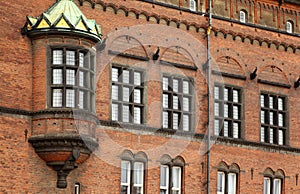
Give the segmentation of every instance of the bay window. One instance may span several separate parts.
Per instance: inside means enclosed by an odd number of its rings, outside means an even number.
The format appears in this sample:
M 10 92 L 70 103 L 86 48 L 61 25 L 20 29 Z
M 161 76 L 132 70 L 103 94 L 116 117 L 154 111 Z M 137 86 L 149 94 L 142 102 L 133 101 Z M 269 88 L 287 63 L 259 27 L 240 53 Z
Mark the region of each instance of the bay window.
M 95 88 L 94 84 L 95 62 L 95 58 L 93 54 L 85 50 L 78 49 L 60 48 L 51 48 L 51 54 L 50 71 L 51 73 L 49 85 L 51 96 L 51 101 L 49 101 L 49 106 L 55 108 L 68 108 L 83 109 L 91 111 L 94 111 L 94 102 Z

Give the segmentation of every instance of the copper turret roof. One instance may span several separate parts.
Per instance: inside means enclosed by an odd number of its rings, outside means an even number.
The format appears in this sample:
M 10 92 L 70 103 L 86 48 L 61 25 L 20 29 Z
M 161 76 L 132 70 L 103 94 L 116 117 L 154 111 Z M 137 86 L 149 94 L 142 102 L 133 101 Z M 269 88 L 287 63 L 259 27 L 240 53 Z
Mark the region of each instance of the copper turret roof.
M 76 4 L 71 0 L 59 0 L 52 5 L 49 9 L 36 18 L 35 17 L 27 16 L 27 20 L 22 32 L 32 36 L 45 33 L 49 34 L 64 33 L 69 33 L 83 35 L 96 41 L 101 41 L 101 29 L 99 25 L 93 20 L 87 19 L 83 14 Z

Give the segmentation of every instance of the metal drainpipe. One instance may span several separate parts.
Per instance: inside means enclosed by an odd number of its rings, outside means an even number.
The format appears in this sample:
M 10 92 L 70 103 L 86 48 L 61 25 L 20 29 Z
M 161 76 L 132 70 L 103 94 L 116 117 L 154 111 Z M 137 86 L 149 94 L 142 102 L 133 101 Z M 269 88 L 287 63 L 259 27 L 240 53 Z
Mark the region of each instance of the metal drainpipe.
M 209 16 L 208 20 L 207 39 L 207 71 L 208 96 L 208 129 L 207 148 L 207 194 L 210 194 L 210 165 L 211 155 L 210 151 L 211 145 L 211 97 L 210 93 L 211 75 L 211 64 L 210 45 L 210 34 L 212 26 L 212 0 L 208 0 L 209 4 L 208 16 Z

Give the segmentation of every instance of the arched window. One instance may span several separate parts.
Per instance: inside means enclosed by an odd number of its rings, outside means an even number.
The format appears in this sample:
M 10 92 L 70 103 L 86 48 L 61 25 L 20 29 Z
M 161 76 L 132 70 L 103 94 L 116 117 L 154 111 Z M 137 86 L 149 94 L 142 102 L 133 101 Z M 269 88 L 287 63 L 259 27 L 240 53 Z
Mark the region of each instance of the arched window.
M 240 21 L 240 22 L 245 23 L 247 22 L 247 12 L 245 10 L 241 10 L 240 13 L 240 19 L 239 17 Z
M 195 0 L 190 0 L 190 10 L 192 11 L 196 11 L 197 9 L 197 1 Z
M 218 166 L 217 183 L 217 194 L 223 194 L 227 193 L 234 194 L 239 193 L 237 192 L 238 184 L 238 177 L 240 170 L 239 166 L 236 164 L 235 163 L 230 166 L 228 166 L 225 162 L 221 162 Z
M 160 170 L 160 194 L 171 194 L 175 193 L 177 194 L 181 194 L 182 186 L 183 174 L 183 169 L 185 165 L 185 162 L 183 158 L 179 156 L 173 159 L 169 156 L 165 155 L 161 157 L 160 162 L 161 163 Z
M 277 194 L 281 194 L 283 190 L 283 184 L 284 178 L 285 176 L 283 171 L 281 170 L 277 170 L 275 173 L 271 168 L 267 168 L 264 172 L 264 192 L 262 193 L 267 194 L 272 194 L 270 193 Z
M 286 22 L 286 32 L 291 33 L 293 33 L 293 22 L 289 20 L 289 21 Z
M 136 193 L 143 194 L 145 189 L 144 185 L 146 164 L 147 164 L 148 159 L 145 153 L 141 152 L 134 154 L 130 151 L 126 150 L 122 153 L 121 158 L 121 189 L 120 187 L 121 192 L 119 193 L 123 194 L 132 193 Z

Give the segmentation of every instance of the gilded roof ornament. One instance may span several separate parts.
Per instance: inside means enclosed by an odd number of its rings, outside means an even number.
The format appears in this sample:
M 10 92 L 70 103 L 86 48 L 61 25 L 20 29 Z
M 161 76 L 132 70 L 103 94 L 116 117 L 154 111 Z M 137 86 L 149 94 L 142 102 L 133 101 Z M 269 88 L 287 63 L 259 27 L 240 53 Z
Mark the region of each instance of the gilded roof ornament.
M 100 41 L 102 36 L 100 27 L 95 20 L 91 20 L 86 18 L 76 4 L 71 0 L 58 0 L 47 10 L 38 17 L 37 18 L 29 16 L 27 16 L 27 20 L 22 30 L 22 33 L 27 35 L 32 36 L 44 33 L 50 34 L 63 33 L 73 33 L 86 36 L 96 41 Z

